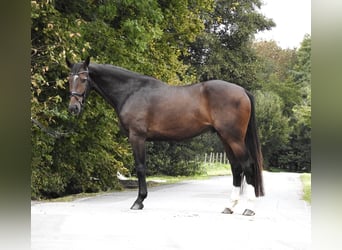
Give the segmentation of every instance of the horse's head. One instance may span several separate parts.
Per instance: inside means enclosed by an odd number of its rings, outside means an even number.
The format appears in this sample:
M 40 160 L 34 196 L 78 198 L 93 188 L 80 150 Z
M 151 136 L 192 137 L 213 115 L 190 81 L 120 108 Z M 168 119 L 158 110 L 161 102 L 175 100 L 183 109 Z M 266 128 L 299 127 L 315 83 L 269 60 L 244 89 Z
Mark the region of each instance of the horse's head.
M 90 81 L 88 67 L 89 67 L 90 57 L 88 57 L 84 62 L 80 63 L 72 64 L 66 57 L 66 62 L 71 71 L 69 78 L 69 88 L 70 94 L 69 111 L 76 115 L 80 114 L 87 95 L 90 89 Z

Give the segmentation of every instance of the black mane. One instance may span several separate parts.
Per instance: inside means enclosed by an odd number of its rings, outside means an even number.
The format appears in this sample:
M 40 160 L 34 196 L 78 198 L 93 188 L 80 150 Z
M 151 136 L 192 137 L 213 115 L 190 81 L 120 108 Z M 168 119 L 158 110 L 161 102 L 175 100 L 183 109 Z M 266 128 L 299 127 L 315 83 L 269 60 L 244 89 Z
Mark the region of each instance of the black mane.
M 131 78 L 139 79 L 143 79 L 152 80 L 156 81 L 161 82 L 161 81 L 151 76 L 144 75 L 121 67 L 108 64 L 100 64 L 92 63 L 89 65 L 90 73 L 92 68 L 96 70 L 96 71 L 101 70 L 102 74 L 114 74 L 120 78 L 127 79 L 133 79 Z

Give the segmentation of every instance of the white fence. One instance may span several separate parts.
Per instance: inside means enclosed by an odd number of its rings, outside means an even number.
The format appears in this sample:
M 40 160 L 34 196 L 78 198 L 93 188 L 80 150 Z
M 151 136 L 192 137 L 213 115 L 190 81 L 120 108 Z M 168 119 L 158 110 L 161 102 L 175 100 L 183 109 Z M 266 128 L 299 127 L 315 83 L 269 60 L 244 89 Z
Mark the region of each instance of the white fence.
M 209 153 L 205 153 L 204 158 L 204 163 L 215 164 L 213 163 L 229 164 L 229 161 L 227 157 L 225 152 L 213 152 Z

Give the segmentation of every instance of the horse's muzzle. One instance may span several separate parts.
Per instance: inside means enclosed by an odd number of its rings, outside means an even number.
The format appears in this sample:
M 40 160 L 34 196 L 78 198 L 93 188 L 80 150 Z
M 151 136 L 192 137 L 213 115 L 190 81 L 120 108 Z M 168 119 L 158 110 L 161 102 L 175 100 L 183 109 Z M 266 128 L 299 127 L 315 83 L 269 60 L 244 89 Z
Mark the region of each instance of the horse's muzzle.
M 72 113 L 74 115 L 79 115 L 81 111 L 81 105 L 78 104 L 80 103 L 77 103 L 69 105 L 69 109 L 68 107 L 70 113 Z

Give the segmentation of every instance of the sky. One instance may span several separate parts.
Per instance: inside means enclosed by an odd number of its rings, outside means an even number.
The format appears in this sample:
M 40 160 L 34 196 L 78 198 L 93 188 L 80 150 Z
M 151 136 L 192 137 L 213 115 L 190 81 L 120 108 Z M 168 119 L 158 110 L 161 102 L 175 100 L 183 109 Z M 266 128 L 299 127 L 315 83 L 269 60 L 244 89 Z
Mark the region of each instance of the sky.
M 269 31 L 260 32 L 255 36 L 257 40 L 272 40 L 276 41 L 278 45 L 284 49 L 288 48 L 292 49 L 295 48 L 299 48 L 305 34 L 311 34 L 311 0 L 261 0 L 265 4 L 261 7 L 260 12 L 264 14 L 267 18 L 271 18 L 276 23 L 276 27 L 273 28 Z

